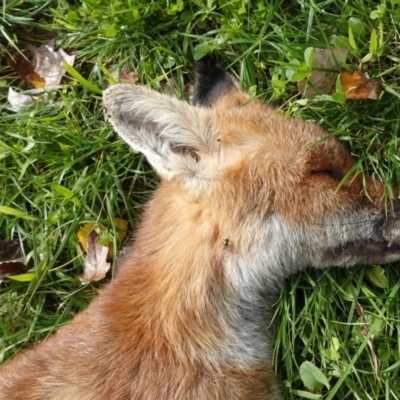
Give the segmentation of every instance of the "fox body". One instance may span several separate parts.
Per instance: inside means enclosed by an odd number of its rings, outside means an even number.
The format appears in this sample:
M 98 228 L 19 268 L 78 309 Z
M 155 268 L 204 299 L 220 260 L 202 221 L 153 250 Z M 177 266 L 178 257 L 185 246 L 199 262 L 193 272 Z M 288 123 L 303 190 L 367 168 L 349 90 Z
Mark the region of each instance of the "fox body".
M 324 139 L 327 133 L 314 124 L 283 117 L 274 110 L 249 97 L 230 76 L 208 58 L 196 63 L 193 106 L 141 86 L 119 84 L 111 87 L 104 92 L 104 101 L 109 119 L 117 132 L 132 148 L 143 153 L 163 181 L 146 208 L 132 246 L 120 260 L 115 279 L 103 289 L 89 307 L 49 339 L 21 353 L 0 369 L 0 400 L 109 400 L 280 399 L 280 391 L 271 368 L 271 332 L 266 329 L 283 280 L 291 274 L 310 266 L 318 268 L 390 262 L 400 258 L 400 220 L 393 215 L 386 215 L 380 202 L 382 186 L 366 177 L 366 197 L 361 178 L 351 177 L 337 191 L 338 183 L 352 168 L 354 161 L 342 145 L 334 138 Z

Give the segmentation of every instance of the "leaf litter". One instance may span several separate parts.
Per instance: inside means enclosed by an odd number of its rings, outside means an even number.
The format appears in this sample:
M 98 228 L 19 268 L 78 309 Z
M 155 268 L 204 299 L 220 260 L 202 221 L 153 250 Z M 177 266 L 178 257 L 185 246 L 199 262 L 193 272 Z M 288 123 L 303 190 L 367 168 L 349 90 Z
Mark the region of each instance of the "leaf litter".
M 100 237 L 98 233 L 94 230 L 92 230 L 87 237 L 87 254 L 84 260 L 84 273 L 78 277 L 83 284 L 87 284 L 93 281 L 103 280 L 110 268 L 110 264 L 111 263 L 107 262 L 108 246 L 104 246 L 100 244 Z
M 17 240 L 13 240 L 9 241 L 0 241 L 0 284 L 4 279 L 4 278 L 10 275 L 19 274 L 23 273 L 28 269 L 29 259 L 28 255 L 27 255 L 30 251 L 26 245 Z
M 108 232 L 102 225 L 89 222 L 76 232 L 78 241 L 82 249 L 86 254 L 84 261 L 84 273 L 78 277 L 84 285 L 85 284 L 103 279 L 106 275 L 110 268 L 110 263 L 106 261 L 112 258 L 114 252 L 113 249 L 113 243 L 108 236 Z M 116 240 L 121 244 L 126 237 L 127 227 L 126 221 L 120 218 L 114 218 L 114 224 L 118 230 Z
M 54 39 L 37 48 L 30 45 L 27 51 L 21 54 L 17 53 L 10 59 L 8 60 L 8 64 L 16 71 L 21 79 L 37 89 L 33 94 L 31 91 L 19 92 L 10 87 L 8 95 L 8 100 L 13 110 L 19 112 L 36 101 L 39 98 L 32 95 L 34 94 L 39 95 L 56 88 L 60 83 L 66 72 L 63 62 L 73 66 L 76 57 L 68 54 L 62 49 L 55 50 Z
M 345 68 L 348 51 L 347 47 L 338 47 L 336 48 L 313 51 L 312 63 L 308 66 L 311 70 L 307 78 L 298 82 L 298 89 L 302 96 L 307 99 L 314 99 L 317 95 L 331 94 L 335 93 L 334 83 L 337 81 L 338 75 L 340 78 L 340 91 L 345 94 L 345 98 L 351 100 L 378 99 L 382 89 L 379 81 L 371 79 L 367 72 L 363 73 L 356 71 L 352 73 L 342 69 Z
M 343 48 L 336 48 L 331 50 L 327 49 L 315 51 L 312 64 L 312 72 L 309 74 L 308 79 L 304 79 L 298 82 L 298 88 L 303 97 L 310 99 L 314 99 L 317 95 L 330 93 L 332 89 L 338 73 L 337 72 L 345 63 L 347 56 L 348 50 Z

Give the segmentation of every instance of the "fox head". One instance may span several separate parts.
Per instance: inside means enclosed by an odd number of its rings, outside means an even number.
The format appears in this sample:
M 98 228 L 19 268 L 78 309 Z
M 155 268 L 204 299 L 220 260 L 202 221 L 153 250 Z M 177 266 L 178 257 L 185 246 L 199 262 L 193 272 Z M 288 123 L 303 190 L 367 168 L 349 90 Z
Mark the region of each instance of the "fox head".
M 272 319 L 272 311 L 282 280 L 290 274 L 305 267 L 349 266 L 362 263 L 383 263 L 400 259 L 400 219 L 393 213 L 386 214 L 381 202 L 383 187 L 369 178 L 352 175 L 354 163 L 350 155 L 340 143 L 314 124 L 286 118 L 243 92 L 236 82 L 208 57 L 196 64 L 193 106 L 138 85 L 116 84 L 105 91 L 104 100 L 109 118 L 116 131 L 134 150 L 142 152 L 161 178 L 161 184 L 148 205 L 136 233 L 136 240 L 120 259 L 113 282 L 105 287 L 90 306 L 59 332 L 30 351 L 22 353 L 0 370 L 0 399 L 7 399 L 239 399 L 282 399 L 271 367 L 271 331 L 265 327 Z M 398 201 L 394 201 L 393 211 L 399 209 Z
M 141 86 L 122 84 L 113 86 L 106 90 L 104 100 L 109 118 L 116 131 L 133 149 L 143 153 L 163 181 L 162 186 L 169 187 L 182 206 L 186 202 L 198 205 L 198 212 L 213 225 L 213 230 L 207 231 L 229 266 L 235 264 L 236 272 L 232 274 L 238 286 L 263 273 L 277 281 L 306 266 L 322 267 L 391 262 L 400 258 L 400 221 L 392 215 L 385 215 L 380 200 L 383 192 L 382 185 L 369 178 L 351 175 L 354 160 L 338 139 L 327 136 L 327 132 L 312 123 L 284 117 L 273 109 L 252 98 L 240 88 L 233 78 L 217 66 L 211 58 L 205 58 L 195 65 L 195 82 L 192 105 Z

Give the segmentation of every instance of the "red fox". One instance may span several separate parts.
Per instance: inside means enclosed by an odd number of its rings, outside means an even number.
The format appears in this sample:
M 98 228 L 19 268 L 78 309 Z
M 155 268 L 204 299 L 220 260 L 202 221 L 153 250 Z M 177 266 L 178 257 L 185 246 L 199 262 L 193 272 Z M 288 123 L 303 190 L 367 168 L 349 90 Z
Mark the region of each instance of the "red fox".
M 196 63 L 193 105 L 138 85 L 118 84 L 107 89 L 103 95 L 108 117 L 116 132 L 134 149 L 143 153 L 162 180 L 143 216 L 132 246 L 120 260 L 115 279 L 103 289 L 89 307 L 49 339 L 18 355 L 0 369 L 0 400 L 195 400 L 282 399 L 271 365 L 271 332 L 266 329 L 283 280 L 290 275 L 309 266 L 317 268 L 388 262 L 400 259 L 400 220 L 393 215 L 386 215 L 380 200 L 383 190 L 380 184 L 366 177 L 366 184 L 357 176 L 350 177 L 337 191 L 338 184 L 354 165 L 353 159 L 340 143 L 314 124 L 284 117 L 246 94 L 233 79 L 208 57 Z

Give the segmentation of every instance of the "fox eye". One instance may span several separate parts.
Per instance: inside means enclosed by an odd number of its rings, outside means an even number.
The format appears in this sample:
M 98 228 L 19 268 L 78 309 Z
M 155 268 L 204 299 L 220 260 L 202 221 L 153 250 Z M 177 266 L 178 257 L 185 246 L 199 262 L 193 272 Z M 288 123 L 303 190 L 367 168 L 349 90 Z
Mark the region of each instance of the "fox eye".
M 321 175 L 328 176 L 338 181 L 340 181 L 343 179 L 344 175 L 342 174 L 329 169 L 323 169 L 315 172 Z

